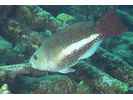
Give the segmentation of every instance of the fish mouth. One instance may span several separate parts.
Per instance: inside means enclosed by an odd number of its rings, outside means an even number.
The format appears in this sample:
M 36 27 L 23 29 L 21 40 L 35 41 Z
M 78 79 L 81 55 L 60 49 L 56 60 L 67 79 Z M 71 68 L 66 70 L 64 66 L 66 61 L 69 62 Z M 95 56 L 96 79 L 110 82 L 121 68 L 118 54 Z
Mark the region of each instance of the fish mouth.
M 36 68 L 33 62 L 30 62 L 30 63 L 34 69 L 35 68 Z

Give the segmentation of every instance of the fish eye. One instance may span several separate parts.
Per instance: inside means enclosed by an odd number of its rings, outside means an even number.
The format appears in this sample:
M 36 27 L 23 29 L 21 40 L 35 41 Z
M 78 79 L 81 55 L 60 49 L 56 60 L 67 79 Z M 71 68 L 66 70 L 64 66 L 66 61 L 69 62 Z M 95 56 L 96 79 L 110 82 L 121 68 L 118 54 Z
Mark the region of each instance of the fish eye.
M 37 60 L 37 56 L 35 55 L 34 54 L 34 59 Z

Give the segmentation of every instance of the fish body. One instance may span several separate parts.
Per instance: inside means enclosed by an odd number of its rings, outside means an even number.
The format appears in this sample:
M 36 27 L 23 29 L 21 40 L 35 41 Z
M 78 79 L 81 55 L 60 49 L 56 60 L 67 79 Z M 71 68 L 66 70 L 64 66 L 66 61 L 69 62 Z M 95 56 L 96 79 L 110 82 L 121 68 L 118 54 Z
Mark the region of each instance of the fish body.
M 47 39 L 38 49 L 33 55 L 30 59 L 30 63 L 31 63 L 33 68 L 46 71 L 56 72 L 65 73 L 74 72 L 75 70 L 71 68 L 72 66 L 76 65 L 79 61 L 80 59 L 84 59 L 89 57 L 95 53 L 97 49 L 105 38 L 108 38 L 122 33 L 126 31 L 128 30 L 126 29 L 122 23 L 116 13 L 116 8 L 113 8 L 99 20 L 95 23 L 89 22 L 81 22 L 73 24 L 58 32 L 52 36 Z

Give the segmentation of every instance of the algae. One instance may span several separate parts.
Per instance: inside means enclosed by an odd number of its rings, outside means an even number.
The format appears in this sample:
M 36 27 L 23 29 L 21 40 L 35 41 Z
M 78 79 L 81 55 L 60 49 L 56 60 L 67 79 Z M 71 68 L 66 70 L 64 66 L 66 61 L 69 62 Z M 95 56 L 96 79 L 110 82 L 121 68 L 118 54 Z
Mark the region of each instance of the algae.
M 64 22 L 68 22 L 73 21 L 76 19 L 72 16 L 64 13 L 60 13 L 62 14 L 59 14 L 56 18 Z
M 30 18 L 31 20 L 32 16 L 31 11 L 27 6 L 22 6 L 20 10 L 21 10 L 25 13 L 22 15 L 29 19 Z
M 8 26 L 9 31 L 13 31 L 19 33 L 21 30 L 17 28 L 15 28 L 12 26 Z

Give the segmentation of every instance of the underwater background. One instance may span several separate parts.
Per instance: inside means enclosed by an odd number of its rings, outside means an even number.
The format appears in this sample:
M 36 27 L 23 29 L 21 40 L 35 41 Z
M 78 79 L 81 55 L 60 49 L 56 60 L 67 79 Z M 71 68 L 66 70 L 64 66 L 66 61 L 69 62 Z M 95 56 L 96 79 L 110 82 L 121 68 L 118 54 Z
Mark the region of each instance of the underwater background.
M 133 6 L 127 5 L 65 5 L 22 5 L 0 5 L 0 88 L 0 94 L 6 94 L 10 93 L 15 94 L 126 94 L 133 93 L 133 26 Z M 108 10 L 117 6 L 117 13 L 122 22 L 123 22 L 124 26 L 128 28 L 128 31 L 117 36 L 111 38 L 105 39 L 94 55 L 84 60 L 80 60 L 78 64 L 73 67 L 76 71 L 72 73 L 63 74 L 54 72 L 49 72 L 33 69 L 29 63 L 29 60 L 32 55 L 45 39 L 51 36 L 57 32 L 70 25 L 77 22 L 90 21 L 98 21 Z

